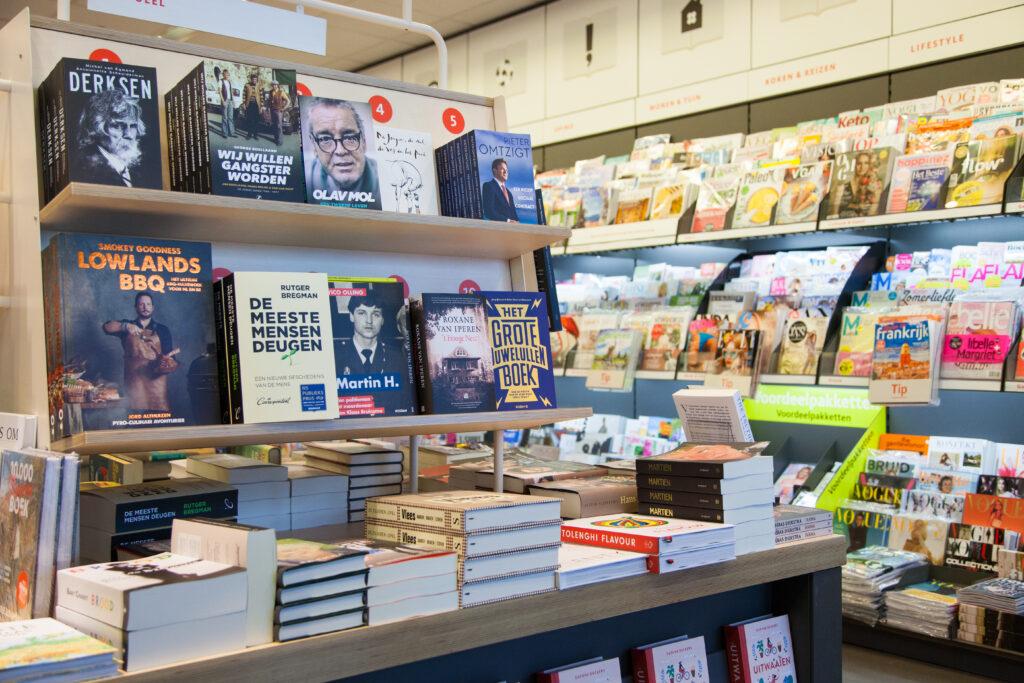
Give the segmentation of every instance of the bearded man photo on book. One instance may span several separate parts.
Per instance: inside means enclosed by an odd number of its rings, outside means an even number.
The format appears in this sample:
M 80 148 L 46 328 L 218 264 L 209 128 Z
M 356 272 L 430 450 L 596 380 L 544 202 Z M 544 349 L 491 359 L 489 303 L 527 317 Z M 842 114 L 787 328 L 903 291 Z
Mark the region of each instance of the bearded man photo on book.
M 143 152 L 140 142 L 147 132 L 141 108 L 137 99 L 129 97 L 119 90 L 110 89 L 96 94 L 89 99 L 80 116 L 77 143 L 83 154 L 71 158 L 77 159 L 75 177 L 89 178 L 89 182 L 121 186 L 160 187 L 161 179 L 158 174 L 154 179 L 153 172 L 161 173 L 159 164 L 143 163 Z
M 129 411 L 170 411 L 168 392 L 168 375 L 180 366 L 174 358 L 179 349 L 173 349 L 172 335 L 168 328 L 154 319 L 155 305 L 153 292 L 143 291 L 135 295 L 135 310 L 137 315 L 135 319 L 109 320 L 102 327 L 105 334 L 120 337 L 124 355 L 124 387 L 129 399 Z

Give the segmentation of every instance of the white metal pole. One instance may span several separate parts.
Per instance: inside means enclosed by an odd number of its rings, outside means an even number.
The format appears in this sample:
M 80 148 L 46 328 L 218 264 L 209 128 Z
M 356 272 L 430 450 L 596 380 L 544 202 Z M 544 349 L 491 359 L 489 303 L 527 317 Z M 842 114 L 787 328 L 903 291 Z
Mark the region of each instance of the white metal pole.
M 418 493 L 419 455 L 420 435 L 413 435 L 409 437 L 409 461 L 410 493 Z
M 503 492 L 503 482 L 504 432 L 501 428 L 494 431 L 493 446 L 494 492 Z
M 70 21 L 70 8 L 71 0 L 57 0 L 57 19 L 65 21 Z
M 403 14 L 407 13 L 409 18 L 400 18 L 336 4 L 327 0 L 302 0 L 302 4 L 306 7 L 360 20 L 424 35 L 430 38 L 436 46 L 438 55 L 438 84 L 441 89 L 447 89 L 448 58 L 447 49 L 444 39 L 438 31 L 431 26 L 411 20 L 411 0 L 403 0 Z

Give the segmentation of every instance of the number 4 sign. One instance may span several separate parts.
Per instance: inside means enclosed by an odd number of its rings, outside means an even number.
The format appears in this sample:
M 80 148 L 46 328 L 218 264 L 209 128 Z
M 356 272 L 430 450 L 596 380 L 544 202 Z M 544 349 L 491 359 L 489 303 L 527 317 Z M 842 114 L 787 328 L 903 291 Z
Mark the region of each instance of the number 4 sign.
M 371 114 L 374 120 L 380 123 L 387 123 L 393 118 L 393 107 L 388 99 L 380 95 L 374 95 L 369 100 L 369 104 L 371 108 Z

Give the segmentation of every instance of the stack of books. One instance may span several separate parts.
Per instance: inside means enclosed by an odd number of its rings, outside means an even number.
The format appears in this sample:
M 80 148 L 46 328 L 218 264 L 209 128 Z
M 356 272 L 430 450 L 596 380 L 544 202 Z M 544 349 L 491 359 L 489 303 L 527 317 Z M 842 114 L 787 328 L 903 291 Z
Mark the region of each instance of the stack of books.
M 336 474 L 315 468 L 297 464 L 288 464 L 287 468 L 290 487 L 291 529 L 303 529 L 328 525 L 348 523 L 349 500 L 348 496 L 349 480 L 346 475 Z
M 290 490 L 287 467 L 276 465 L 229 453 L 219 454 L 191 456 L 186 460 L 186 470 L 191 475 L 232 485 L 238 492 L 237 518 L 240 523 L 274 529 L 278 531 L 287 531 L 291 528 L 290 517 Z
M 577 544 L 563 543 L 558 554 L 559 566 L 556 576 L 558 589 L 560 590 L 647 573 L 647 556 L 640 553 Z
M 194 477 L 123 486 L 91 488 L 80 493 L 80 557 L 83 562 L 94 563 L 108 562 L 117 559 L 118 547 L 129 548 L 159 541 L 170 541 L 172 519 L 200 516 L 215 519 L 235 519 L 238 506 L 238 493 L 234 486 L 202 478 Z
M 70 566 L 77 554 L 79 463 L 77 456 L 53 453 L 32 448 L 21 450 L 3 450 L 0 454 L 0 578 L 0 620 L 22 620 L 50 616 L 52 610 L 54 576 L 56 571 Z M 8 429 L 5 436 L 10 437 L 13 429 Z
M 371 539 L 457 552 L 461 565 L 458 585 L 460 606 L 464 607 L 554 590 L 560 532 L 559 500 L 513 494 L 475 491 L 440 491 L 429 493 L 374 498 L 367 501 L 365 534 Z
M 403 456 L 402 451 L 386 447 L 382 444 L 377 445 L 355 442 L 310 442 L 305 444 L 305 462 L 307 466 L 349 476 L 349 501 L 348 518 L 350 522 L 363 521 L 367 498 L 397 494 L 402 492 Z
M 869 546 L 847 554 L 847 562 L 842 569 L 842 609 L 844 615 L 869 624 L 873 626 L 885 617 L 884 591 L 926 581 L 928 576 L 928 563 L 923 556 L 908 551 L 894 550 L 880 546 Z
M 594 478 L 608 474 L 606 469 L 579 462 L 567 461 L 546 461 L 523 454 L 513 462 L 506 465 L 503 470 L 503 489 L 511 493 L 525 494 L 530 486 L 545 482 L 553 482 L 562 480 Z M 476 477 L 477 487 L 490 489 L 493 485 L 494 477 L 493 462 L 485 461 L 484 465 L 477 471 Z
M 831 535 L 833 527 L 832 515 L 830 511 L 816 508 L 791 505 L 779 505 L 774 508 L 775 530 L 775 541 L 776 545 L 806 540 Z
M 277 540 L 278 585 L 274 621 L 274 638 L 279 642 L 357 627 L 365 624 L 366 584 L 365 549 L 329 543 L 321 543 L 291 538 Z
M 645 554 L 648 571 L 655 573 L 666 573 L 735 559 L 735 546 L 734 527 L 730 525 L 680 519 L 676 520 L 641 515 L 621 514 L 565 521 L 562 526 L 562 543 L 588 545 Z
M 1024 651 L 1024 616 L 1008 612 L 1003 612 L 974 605 L 961 603 L 959 607 L 959 625 L 955 636 L 958 640 L 1018 651 Z
M 723 444 L 685 444 L 668 453 L 636 460 L 639 514 L 661 517 L 695 520 L 735 525 L 735 553 L 739 555 L 773 548 L 775 541 L 773 470 L 773 457 L 760 455 L 767 442 Z
M 165 666 L 189 659 L 206 657 L 244 648 L 246 644 L 247 577 L 245 569 L 186 556 L 165 553 L 142 559 L 69 568 L 58 572 L 56 619 L 117 649 L 125 671 Z
M 890 626 L 939 638 L 952 638 L 953 626 L 957 616 L 958 606 L 957 591 L 959 587 L 953 584 L 933 580 L 927 582 L 911 585 L 901 590 L 885 593 L 886 618 L 885 623 Z
M 366 539 L 338 542 L 339 546 L 365 552 L 363 559 L 367 571 L 366 584 L 367 625 L 373 626 L 419 616 L 423 616 L 459 609 L 458 579 L 458 555 L 454 552 L 416 547 Z
M 114 648 L 50 618 L 0 622 L 0 681 L 58 680 L 67 683 L 72 683 L 116 676 L 118 667 L 114 658 L 116 652 Z
M 528 486 L 529 495 L 557 498 L 561 501 L 561 517 L 569 519 L 637 511 L 637 490 L 635 473 L 623 473 L 615 472 L 592 478 L 570 479 L 533 484 Z

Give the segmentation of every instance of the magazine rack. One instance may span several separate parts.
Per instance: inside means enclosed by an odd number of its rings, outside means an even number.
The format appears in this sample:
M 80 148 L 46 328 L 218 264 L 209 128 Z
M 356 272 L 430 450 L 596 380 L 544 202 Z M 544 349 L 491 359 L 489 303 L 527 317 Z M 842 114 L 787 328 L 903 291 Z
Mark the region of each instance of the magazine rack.
M 351 272 L 377 276 L 400 275 L 414 291 L 537 290 L 533 251 L 568 237 L 568 229 L 431 216 L 420 216 L 218 196 L 72 183 L 42 210 L 36 130 L 35 90 L 62 57 L 89 58 L 96 50 L 109 50 L 126 63 L 155 66 L 161 97 L 204 57 L 297 70 L 299 81 L 314 94 L 363 101 L 378 95 L 391 103 L 390 125 L 430 132 L 436 147 L 473 128 L 507 130 L 504 101 L 283 62 L 47 19 L 31 18 L 26 8 L 0 31 L 0 78 L 12 82 L 9 96 L 0 95 L 18 134 L 10 135 L 10 176 L 10 203 L 0 227 L 9 266 L 0 290 L 10 303 L 0 318 L 0 340 L 6 352 L 0 378 L 6 397 L 2 410 L 37 414 L 43 423 L 39 446 L 81 453 L 148 450 L 190 446 L 218 446 L 366 436 L 411 436 L 411 489 L 416 491 L 419 434 L 495 430 L 495 487 L 502 488 L 502 429 L 532 427 L 591 414 L 584 408 L 466 414 L 343 419 L 311 423 L 297 422 L 254 425 L 217 425 L 86 432 L 48 444 L 45 422 L 48 411 L 40 251 L 54 231 L 77 231 L 214 242 L 214 264 L 233 270 Z M 168 180 L 166 138 L 160 133 L 165 184 Z M 453 111 L 462 123 L 449 129 Z

